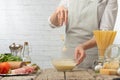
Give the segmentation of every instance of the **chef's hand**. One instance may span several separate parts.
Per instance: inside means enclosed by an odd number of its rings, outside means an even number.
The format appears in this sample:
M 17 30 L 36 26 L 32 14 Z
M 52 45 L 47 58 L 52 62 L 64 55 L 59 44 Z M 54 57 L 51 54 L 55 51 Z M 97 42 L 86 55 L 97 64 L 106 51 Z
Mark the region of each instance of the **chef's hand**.
M 78 64 L 79 64 L 83 61 L 86 56 L 84 48 L 82 45 L 80 45 L 76 47 L 75 50 L 75 59 L 77 63 Z
M 59 6 L 53 14 L 52 13 L 51 19 L 50 19 L 53 24 L 57 26 L 61 26 L 65 23 L 66 25 L 68 21 L 68 11 L 64 6 L 60 6 L 60 8 Z

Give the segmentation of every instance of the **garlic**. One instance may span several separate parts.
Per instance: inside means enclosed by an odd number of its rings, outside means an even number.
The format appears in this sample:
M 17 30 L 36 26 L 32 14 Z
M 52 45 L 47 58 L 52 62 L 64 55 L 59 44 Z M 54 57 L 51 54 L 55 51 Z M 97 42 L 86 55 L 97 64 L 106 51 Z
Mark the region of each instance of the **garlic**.
M 120 74 L 120 68 L 118 68 L 117 73 L 119 76 Z
M 96 72 L 99 72 L 100 70 L 100 68 L 101 70 L 103 66 L 101 66 L 103 65 L 99 63 L 99 64 L 94 67 L 96 68 L 94 68 Z

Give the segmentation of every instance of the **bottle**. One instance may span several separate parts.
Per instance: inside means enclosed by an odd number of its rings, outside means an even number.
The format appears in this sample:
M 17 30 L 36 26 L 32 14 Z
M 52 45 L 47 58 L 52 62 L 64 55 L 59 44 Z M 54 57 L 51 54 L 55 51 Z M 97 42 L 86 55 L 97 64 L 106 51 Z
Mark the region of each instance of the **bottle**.
M 30 64 L 31 62 L 31 58 L 29 54 L 29 46 L 28 42 L 24 42 L 24 43 L 23 56 L 23 62 L 27 63 L 25 64 Z

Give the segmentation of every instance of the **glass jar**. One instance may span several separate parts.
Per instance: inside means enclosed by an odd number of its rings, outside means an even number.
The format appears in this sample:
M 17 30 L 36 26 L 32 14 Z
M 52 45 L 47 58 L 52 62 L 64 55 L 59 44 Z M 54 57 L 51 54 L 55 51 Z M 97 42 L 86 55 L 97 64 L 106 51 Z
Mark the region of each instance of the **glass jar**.
M 111 45 L 106 49 L 105 54 L 104 60 L 107 61 L 120 60 L 120 44 L 115 44 Z

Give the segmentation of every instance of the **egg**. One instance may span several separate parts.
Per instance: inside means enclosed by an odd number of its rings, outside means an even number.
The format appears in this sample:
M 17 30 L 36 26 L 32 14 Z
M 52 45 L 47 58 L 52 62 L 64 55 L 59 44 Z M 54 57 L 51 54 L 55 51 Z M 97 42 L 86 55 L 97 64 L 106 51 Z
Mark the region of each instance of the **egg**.
M 96 65 L 94 69 L 95 69 L 96 73 L 97 72 L 101 71 L 99 70 L 102 69 L 103 66 L 101 65 L 103 64 L 100 64 Z

